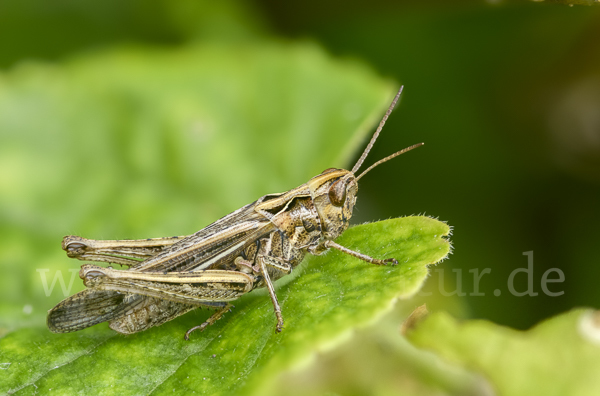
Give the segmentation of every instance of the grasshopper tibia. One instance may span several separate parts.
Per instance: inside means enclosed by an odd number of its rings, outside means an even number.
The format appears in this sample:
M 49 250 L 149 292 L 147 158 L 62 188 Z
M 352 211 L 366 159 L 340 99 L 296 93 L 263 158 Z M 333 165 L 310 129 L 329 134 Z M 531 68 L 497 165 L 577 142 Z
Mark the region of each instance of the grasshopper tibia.
M 395 265 L 399 264 L 397 260 L 393 258 L 384 259 L 382 260 L 373 258 L 367 255 L 354 251 L 336 243 L 330 240 L 325 241 L 325 246 L 329 248 L 333 248 L 367 262 L 378 265 L 386 265 L 388 264 Z
M 191 333 L 197 330 L 203 331 L 206 327 L 213 324 L 223 316 L 226 312 L 230 311 L 234 306 L 230 304 L 227 304 L 216 312 L 203 323 L 188 330 L 185 334 L 184 338 L 187 342 Z
M 281 310 L 275 291 L 274 287 L 268 273 L 267 269 L 267 265 L 270 265 L 270 260 L 268 260 L 266 256 L 259 255 L 257 258 L 260 268 L 262 274 L 274 307 L 274 312 L 277 318 L 277 322 L 276 331 L 280 333 L 283 329 L 283 325 L 284 323 L 282 315 Z

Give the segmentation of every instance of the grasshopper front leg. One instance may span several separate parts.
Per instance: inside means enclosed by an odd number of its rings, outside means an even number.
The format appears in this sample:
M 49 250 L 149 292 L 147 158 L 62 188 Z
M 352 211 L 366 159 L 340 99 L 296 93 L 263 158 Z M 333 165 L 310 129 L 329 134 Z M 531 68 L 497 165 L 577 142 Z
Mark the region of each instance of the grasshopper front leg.
M 378 265 L 386 265 L 390 264 L 393 265 L 397 265 L 398 261 L 394 258 L 390 258 L 381 260 L 382 259 L 376 259 L 364 254 L 354 251 L 336 243 L 330 240 L 324 242 L 324 248 L 333 248 L 347 254 L 367 262 Z

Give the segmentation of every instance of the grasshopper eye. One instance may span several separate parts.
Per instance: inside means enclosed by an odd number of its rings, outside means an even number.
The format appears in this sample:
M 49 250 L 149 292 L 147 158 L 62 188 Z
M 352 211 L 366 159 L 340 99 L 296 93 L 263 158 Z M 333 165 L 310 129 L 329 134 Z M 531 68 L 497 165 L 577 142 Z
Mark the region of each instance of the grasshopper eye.
M 341 179 L 332 184 L 330 188 L 328 193 L 329 199 L 332 204 L 337 207 L 341 207 L 345 204 L 347 194 L 346 191 L 346 185 L 345 180 Z

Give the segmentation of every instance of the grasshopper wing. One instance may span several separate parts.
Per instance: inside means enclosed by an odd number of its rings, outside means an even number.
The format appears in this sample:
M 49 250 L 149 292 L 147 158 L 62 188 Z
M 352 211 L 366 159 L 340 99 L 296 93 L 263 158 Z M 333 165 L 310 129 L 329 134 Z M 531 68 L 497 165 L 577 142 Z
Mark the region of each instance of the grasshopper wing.
M 129 334 L 162 324 L 199 306 L 197 305 L 185 304 L 138 295 L 121 293 L 113 291 L 86 289 L 64 300 L 50 311 L 47 318 L 47 324 L 50 330 L 55 333 L 66 333 L 80 330 L 110 320 L 110 327 L 120 333 Z M 226 304 L 221 302 L 218 306 Z
M 108 320 L 111 320 L 124 314 L 128 309 L 134 309 L 142 301 L 132 301 L 124 302 L 126 294 L 111 291 L 87 289 L 78 293 L 63 300 L 48 313 L 47 322 L 48 327 L 52 332 L 59 333 L 71 332 L 83 329 Z
M 275 225 L 264 216 L 254 210 L 256 203 L 247 205 L 215 222 L 201 230 L 175 243 L 167 249 L 135 266 L 131 270 L 147 272 L 178 272 L 195 271 L 216 268 L 219 264 L 232 261 L 237 256 L 250 244 L 275 230 Z

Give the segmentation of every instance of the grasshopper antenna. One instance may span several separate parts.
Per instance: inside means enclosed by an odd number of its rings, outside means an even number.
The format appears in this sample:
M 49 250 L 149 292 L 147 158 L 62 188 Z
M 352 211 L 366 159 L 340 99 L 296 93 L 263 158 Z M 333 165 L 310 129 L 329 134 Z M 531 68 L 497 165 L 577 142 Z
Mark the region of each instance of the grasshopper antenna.
M 359 159 L 352 169 L 352 173 L 356 174 L 356 172 L 362 165 L 378 137 L 389 116 L 393 110 L 403 90 L 403 86 L 401 86 L 399 90 L 385 114 L 379 124 L 379 125 L 369 143 Z
M 414 145 L 413 145 L 397 152 L 382 159 L 378 161 L 372 165 L 360 174 L 356 179 L 356 181 L 357 181 L 367 173 L 371 170 L 377 166 L 394 158 L 398 156 L 411 150 L 421 146 L 425 144 L 423 143 L 419 143 Z

